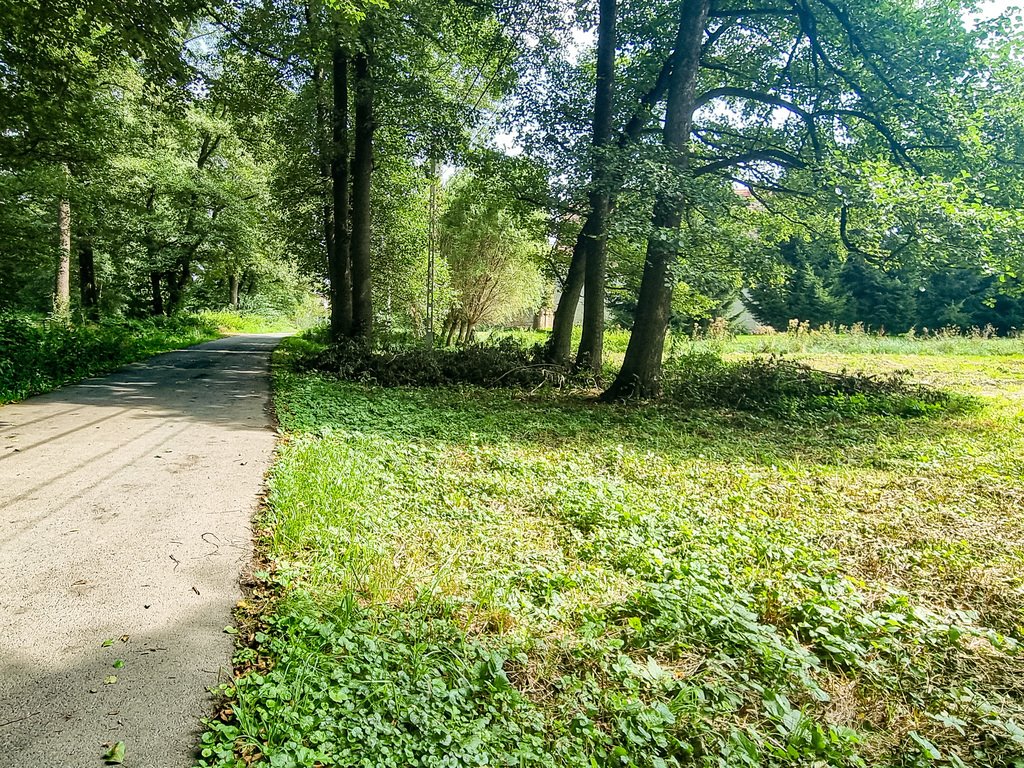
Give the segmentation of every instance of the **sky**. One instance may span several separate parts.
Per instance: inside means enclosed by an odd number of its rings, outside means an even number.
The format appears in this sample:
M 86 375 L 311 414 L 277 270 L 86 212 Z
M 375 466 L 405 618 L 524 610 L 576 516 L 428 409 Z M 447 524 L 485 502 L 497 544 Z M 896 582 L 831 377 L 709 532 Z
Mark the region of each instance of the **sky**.
M 992 18 L 1011 8 L 1019 8 L 1024 6 L 1024 0 L 983 0 L 980 4 L 980 12 L 977 14 L 968 14 L 966 18 Z

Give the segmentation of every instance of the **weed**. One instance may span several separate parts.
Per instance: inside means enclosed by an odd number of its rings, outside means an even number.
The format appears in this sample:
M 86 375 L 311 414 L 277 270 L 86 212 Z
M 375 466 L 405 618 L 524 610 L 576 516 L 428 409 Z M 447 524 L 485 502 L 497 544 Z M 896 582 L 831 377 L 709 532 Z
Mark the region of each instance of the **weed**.
M 800 411 L 825 412 L 841 415 L 872 412 L 909 416 L 917 416 L 967 409 L 973 404 L 969 398 L 910 381 L 906 371 L 898 371 L 879 376 L 843 370 L 836 372 L 815 369 L 805 363 L 770 355 L 728 361 L 713 352 L 705 351 L 672 358 L 665 368 L 664 385 L 666 397 L 687 407 L 727 407 L 788 416 Z

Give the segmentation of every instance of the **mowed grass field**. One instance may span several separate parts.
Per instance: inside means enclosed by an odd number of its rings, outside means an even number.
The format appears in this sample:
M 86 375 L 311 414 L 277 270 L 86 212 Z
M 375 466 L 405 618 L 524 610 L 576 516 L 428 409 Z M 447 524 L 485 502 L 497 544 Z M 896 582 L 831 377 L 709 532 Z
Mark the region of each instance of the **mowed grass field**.
M 470 389 L 381 388 L 293 372 L 289 361 L 308 341 L 287 339 L 276 358 L 276 405 L 283 436 L 259 528 L 266 569 L 240 613 L 239 679 L 227 687 L 227 707 L 204 736 L 200 766 L 334 766 L 1024 766 L 1024 491 L 1024 344 L 1019 340 L 912 341 L 833 338 L 810 340 L 756 339 L 701 343 L 731 357 L 775 351 L 828 370 L 909 371 L 912 378 L 974 398 L 975 407 L 915 418 L 816 411 L 780 418 L 722 409 L 685 410 L 668 404 L 607 406 L 574 394 Z

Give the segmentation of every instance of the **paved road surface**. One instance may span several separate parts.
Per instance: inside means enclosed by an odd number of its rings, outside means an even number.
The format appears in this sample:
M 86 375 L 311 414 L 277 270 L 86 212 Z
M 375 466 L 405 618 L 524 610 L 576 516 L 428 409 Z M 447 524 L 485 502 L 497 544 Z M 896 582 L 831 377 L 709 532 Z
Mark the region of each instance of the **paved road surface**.
M 269 426 L 268 357 L 280 336 L 235 336 L 163 355 L 113 374 L 0 409 L 0 764 L 6 768 L 91 768 L 101 766 L 105 743 L 126 742 L 126 768 L 186 768 L 201 718 L 210 712 L 207 688 L 230 674 L 231 637 L 223 632 L 239 594 L 238 575 L 250 556 L 250 521 L 273 450 L 274 435 Z

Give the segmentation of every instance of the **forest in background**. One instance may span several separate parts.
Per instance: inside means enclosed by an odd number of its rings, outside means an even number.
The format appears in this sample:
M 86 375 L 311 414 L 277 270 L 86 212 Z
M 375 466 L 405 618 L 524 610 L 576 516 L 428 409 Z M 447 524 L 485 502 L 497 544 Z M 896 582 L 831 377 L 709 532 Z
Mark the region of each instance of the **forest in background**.
M 137 318 L 213 308 L 240 308 L 284 316 L 328 305 L 333 340 L 385 340 L 391 330 L 440 345 L 470 342 L 477 327 L 522 322 L 543 307 L 555 312 L 545 358 L 550 363 L 602 376 L 604 329 L 613 323 L 632 330 L 631 343 L 608 398 L 656 393 L 667 329 L 704 326 L 739 295 L 764 325 L 858 323 L 889 332 L 957 327 L 1011 334 L 1021 328 L 1022 73 L 1019 16 L 978 14 L 972 3 L 836 0 L 563 3 L 473 2 L 179 2 L 160 4 L 98 2 L 4 4 L 0 12 L 0 308 L 70 319 Z M 571 339 L 582 295 L 583 337 Z
M 1024 768 L 1024 494 L 1024 360 L 1020 335 L 1024 144 L 1022 18 L 954 0 L 563 0 L 54 1 L 0 1 L 0 403 L 223 333 L 310 329 L 280 342 L 271 361 L 277 449 L 251 529 L 255 555 L 232 621 L 213 612 L 213 631 L 234 637 L 233 675 L 225 677 L 193 754 L 196 768 L 529 766 L 535 768 Z M 154 429 L 181 421 L 208 439 L 206 407 L 162 408 L 155 389 L 134 400 L 115 381 L 108 402 Z M 773 332 L 736 339 L 728 331 L 728 302 L 739 296 Z M 132 695 L 140 657 L 124 655 L 113 678 L 88 701 Z M 111 733 L 102 761 L 129 764 L 151 747 Z M 179 377 L 169 365 L 176 399 L 200 400 L 210 369 Z M 78 471 L 114 499 L 136 492 L 86 462 Z M 554 316 L 552 330 L 505 330 L 541 309 Z M 134 450 L 123 473 L 154 474 L 151 452 Z M 113 653 L 117 632 L 98 626 L 94 652 Z M 114 421 L 68 432 L 92 446 Z M 193 501 L 185 493 L 157 510 L 168 518 Z M 227 341 L 203 361 L 231 367 Z M 45 409 L 76 398 L 74 388 L 37 403 Z M 132 553 L 117 546 L 100 554 L 115 567 Z M 83 505 L 76 495 L 45 526 Z

